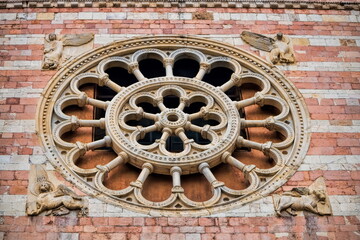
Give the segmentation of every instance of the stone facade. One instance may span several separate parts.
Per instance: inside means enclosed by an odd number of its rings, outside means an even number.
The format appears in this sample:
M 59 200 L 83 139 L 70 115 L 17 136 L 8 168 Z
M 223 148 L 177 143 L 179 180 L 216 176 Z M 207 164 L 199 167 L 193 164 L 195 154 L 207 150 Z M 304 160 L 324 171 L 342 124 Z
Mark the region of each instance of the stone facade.
M 142 7 L 92 8 L 13 8 L 0 10 L 1 31 L 0 92 L 0 177 L 1 181 L 0 212 L 0 239 L 144 239 L 238 239 L 242 237 L 252 239 L 299 238 L 322 239 L 357 239 L 359 235 L 359 221 L 360 210 L 359 191 L 360 137 L 359 74 L 360 66 L 358 53 L 360 48 L 359 26 L 360 14 L 358 10 L 325 9 L 303 9 L 293 8 L 285 9 L 259 8 L 209 7 L 202 10 L 212 15 L 211 19 L 192 19 L 200 9 L 192 6 L 172 6 Z M 276 192 L 280 194 L 293 188 L 310 186 L 318 177 L 323 176 L 333 212 L 331 216 L 319 216 L 305 212 L 295 217 L 276 218 L 271 195 L 238 208 L 204 217 L 183 218 L 151 217 L 89 198 L 89 217 L 77 217 L 75 213 L 65 216 L 26 216 L 25 210 L 30 164 L 46 163 L 47 170 L 54 171 L 53 167 L 47 163 L 35 130 L 36 108 L 42 93 L 49 80 L 56 74 L 56 70 L 41 70 L 42 66 L 45 36 L 52 33 L 63 34 L 94 33 L 94 48 L 116 41 L 147 35 L 172 34 L 188 34 L 227 43 L 246 50 L 266 59 L 267 53 L 256 49 L 243 42 L 239 35 L 245 30 L 271 36 L 281 31 L 291 38 L 296 59 L 295 64 L 277 66 L 284 74 L 302 93 L 309 109 L 311 138 L 309 149 L 303 163 L 291 179 Z M 74 189 L 76 193 L 82 195 L 78 189 Z M 58 174 L 59 181 L 65 181 Z

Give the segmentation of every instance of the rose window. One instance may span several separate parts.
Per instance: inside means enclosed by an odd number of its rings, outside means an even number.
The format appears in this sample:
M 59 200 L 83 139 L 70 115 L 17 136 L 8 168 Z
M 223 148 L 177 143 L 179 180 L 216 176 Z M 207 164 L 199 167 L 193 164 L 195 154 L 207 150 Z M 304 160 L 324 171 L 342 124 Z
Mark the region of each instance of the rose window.
M 38 132 L 51 162 L 65 177 L 85 193 L 110 203 L 144 213 L 168 215 L 204 215 L 233 208 L 268 195 L 287 181 L 300 165 L 308 145 L 307 122 L 307 112 L 301 96 L 294 86 L 275 68 L 257 57 L 233 47 L 204 39 L 166 36 L 136 39 L 113 43 L 95 50 L 69 62 L 56 74 L 45 90 L 39 110 Z

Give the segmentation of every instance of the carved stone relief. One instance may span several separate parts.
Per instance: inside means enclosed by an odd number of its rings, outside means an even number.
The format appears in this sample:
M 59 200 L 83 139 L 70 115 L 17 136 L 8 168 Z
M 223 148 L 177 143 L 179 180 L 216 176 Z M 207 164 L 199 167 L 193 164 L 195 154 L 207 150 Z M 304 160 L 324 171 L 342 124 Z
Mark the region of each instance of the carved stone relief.
M 88 212 L 88 202 L 86 198 L 79 196 L 69 188 L 62 184 L 57 184 L 58 182 L 55 177 L 48 174 L 43 165 L 31 165 L 29 180 L 28 197 L 26 205 L 26 211 L 27 215 L 38 215 L 45 212 L 45 215 L 52 215 L 57 216 L 69 214 L 71 210 L 80 210 L 77 216 L 86 216 Z
M 273 200 L 275 208 L 276 214 L 279 216 L 283 216 L 282 211 L 286 212 L 292 216 L 296 216 L 298 211 L 306 211 L 317 214 L 322 215 L 331 215 L 332 212 L 329 199 L 326 193 L 326 187 L 325 182 L 323 177 L 318 178 L 312 185 L 308 187 L 300 187 L 294 188 L 290 191 L 285 192 L 281 195 L 275 194 L 273 196 Z
M 308 114 L 301 95 L 292 84 L 277 70 L 258 57 L 228 45 L 199 38 L 178 36 L 161 36 L 134 39 L 113 43 L 95 50 L 80 58 L 71 60 L 50 82 L 44 93 L 39 109 L 37 131 L 51 162 L 69 180 L 83 191 L 104 201 L 140 212 L 156 215 L 206 215 L 216 212 L 228 210 L 263 197 L 274 191 L 289 179 L 301 163 L 308 147 Z M 171 176 L 173 188 L 168 199 L 160 202 L 154 202 L 147 199 L 142 195 L 143 184 L 152 172 Z M 210 199 L 202 202 L 191 201 L 185 194 L 181 182 L 182 175 L 202 173 L 211 186 L 213 195 Z M 233 189 L 216 179 L 211 169 L 221 163 L 228 164 L 242 172 L 249 184 L 246 189 Z M 130 164 L 139 169 L 139 176 L 125 188 L 116 190 L 107 188 L 105 181 L 110 172 L 124 164 Z M 108 163 L 85 169 L 78 166 L 77 161 L 88 152 L 103 147 L 111 148 L 118 155 Z M 259 151 L 273 160 L 274 166 L 264 169 L 251 164 L 242 163 L 233 156 L 234 150 L 245 147 Z M 64 141 L 60 135 L 73 131 L 81 127 L 88 127 L 106 129 L 104 138 L 87 143 L 79 142 L 73 143 Z M 265 128 L 279 132 L 284 138 L 279 142 L 270 142 L 260 143 L 246 139 L 239 133 L 246 128 Z M 279 111 L 266 119 L 258 120 L 249 120 L 240 117 L 239 110 L 252 105 L 276 107 Z M 104 118 L 89 120 L 66 114 L 63 110 L 70 105 L 81 107 L 87 105 L 102 109 L 106 112 Z M 194 78 L 174 76 L 174 62 L 186 58 L 195 59 L 200 65 Z M 81 90 L 81 86 L 88 83 L 109 87 L 116 93 L 110 101 L 104 101 L 90 97 Z M 165 72 L 164 77 L 146 78 L 139 67 L 139 62 L 148 57 L 162 62 Z M 232 70 L 232 76 L 219 86 L 211 85 L 203 80 L 205 75 L 212 69 L 220 66 Z M 111 67 L 119 67 L 134 75 L 137 82 L 125 87 L 122 83 L 113 81 L 106 72 Z M 230 88 L 240 88 L 249 83 L 256 85 L 259 90 L 250 98 L 232 101 L 226 93 Z M 183 148 L 180 152 L 169 152 L 164 142 L 171 136 L 180 138 Z M 164 97 L 170 95 L 177 98 L 179 103 L 177 107 L 171 108 L 164 105 Z M 161 133 L 151 144 L 143 144 L 139 141 L 153 131 Z M 187 131 L 193 131 L 209 142 L 205 144 L 198 144 L 193 137 L 183 134 Z M 158 113 L 149 112 L 138 105 L 145 102 L 159 109 Z M 193 113 L 186 112 L 185 107 L 193 103 L 204 106 Z M 153 123 L 146 126 L 128 124 L 129 120 L 136 121 L 146 119 Z M 202 126 L 195 125 L 193 119 L 203 119 L 210 122 Z
M 282 33 L 278 33 L 272 38 L 267 37 L 263 35 L 246 31 L 242 31 L 241 37 L 245 42 L 258 49 L 269 52 L 268 56 L 270 61 L 274 64 L 280 63 L 285 64 L 290 64 L 295 62 L 294 52 L 291 40 L 288 36 L 283 35 Z
M 45 37 L 44 54 L 43 60 L 42 69 L 47 70 L 52 70 L 56 69 L 64 62 L 68 60 L 72 57 L 80 55 L 82 53 L 92 49 L 93 45 L 92 41 L 95 36 L 91 33 L 86 33 L 84 34 L 68 34 L 64 35 L 50 34 Z

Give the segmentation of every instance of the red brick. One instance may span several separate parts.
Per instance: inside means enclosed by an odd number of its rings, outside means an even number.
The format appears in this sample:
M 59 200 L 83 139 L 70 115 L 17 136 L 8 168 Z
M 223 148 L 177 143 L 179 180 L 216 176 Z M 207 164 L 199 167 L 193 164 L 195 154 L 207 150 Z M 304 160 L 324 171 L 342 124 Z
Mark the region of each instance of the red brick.
M 16 105 L 20 103 L 20 98 L 7 98 L 6 100 L 6 104 L 12 105 Z
M 343 216 L 329 216 L 327 217 L 328 219 L 329 224 L 338 225 L 346 224 L 345 223 L 345 221 Z
M 360 140 L 358 139 L 337 139 L 337 145 L 340 146 L 360 146 Z
M 168 225 L 171 226 L 182 226 L 186 224 L 186 222 L 185 218 L 169 218 L 168 221 Z
M 157 236 L 157 233 L 141 233 L 140 237 L 141 237 L 140 239 L 152 240 L 156 240 Z
M 84 225 L 84 232 L 96 232 L 97 230 L 97 228 L 93 226 L 86 225 L 85 227 Z
M 10 109 L 11 112 L 14 113 L 20 113 L 24 112 L 24 106 L 22 105 L 12 105 Z
M 341 232 L 342 231 L 347 232 L 351 232 L 358 231 L 360 228 L 360 226 L 358 225 L 341 225 L 339 227 Z
M 330 180 L 351 180 L 351 176 L 349 171 L 325 171 L 324 174 L 325 179 Z
M 138 233 L 142 231 L 142 228 L 140 227 L 121 227 L 115 226 L 115 232 L 119 232 L 134 233 Z M 147 228 L 149 227 L 145 227 L 143 228 Z
M 173 240 L 185 240 L 185 234 L 179 233 L 173 233 L 171 234 L 170 235 L 170 239 Z M 203 234 L 202 237 L 203 239 Z
M 158 234 L 157 236 L 157 240 L 170 240 L 170 234 Z
M 162 228 L 163 232 L 164 233 L 178 233 L 180 232 L 179 227 L 164 227 Z
M 111 232 L 115 232 L 115 227 L 113 226 L 98 226 L 97 229 L 96 233 L 97 232 L 104 233 L 104 232 L 108 233 Z
M 199 225 L 202 226 L 213 226 L 214 224 L 214 219 L 212 218 L 199 218 L 198 221 L 199 221 Z
M 144 226 L 146 227 L 142 227 L 142 232 L 145 233 L 161 233 L 162 231 L 162 227 L 158 226 Z
M 184 226 L 179 228 L 180 230 L 180 232 L 185 233 L 205 233 L 205 228 L 201 226 Z
M 353 225 L 360 225 L 360 221 L 359 217 L 355 216 L 347 216 L 345 217 L 348 222 Z
M 133 225 L 136 226 L 144 226 L 145 224 L 145 219 L 143 218 L 135 217 L 137 218 L 133 218 Z M 110 218 L 109 220 L 109 225 L 110 223 Z
M 14 171 L 1 171 L 0 179 L 6 179 L 11 180 L 15 179 L 15 176 Z
M 234 227 L 221 226 L 220 228 L 220 232 L 225 233 L 234 233 Z
M 157 225 L 160 226 L 168 226 L 168 218 L 162 217 L 161 218 L 157 218 Z
M 20 186 L 16 185 L 18 186 L 12 186 L 10 189 L 9 194 L 14 195 L 26 195 L 27 193 L 27 186 Z
M 109 218 L 108 223 L 110 225 L 125 226 L 129 226 L 133 224 L 133 218 Z
M 145 218 L 145 225 L 149 226 L 150 225 L 151 226 L 156 225 L 156 219 L 154 218 Z
M 218 233 L 220 234 L 216 234 L 215 237 L 216 240 L 230 240 L 232 239 L 232 235 L 231 234 L 223 233 Z M 257 239 L 255 238 L 247 238 L 250 239 Z M 246 234 L 245 235 L 246 237 Z
M 219 233 L 220 232 L 220 228 L 218 227 L 205 227 L 205 232 L 208 233 Z

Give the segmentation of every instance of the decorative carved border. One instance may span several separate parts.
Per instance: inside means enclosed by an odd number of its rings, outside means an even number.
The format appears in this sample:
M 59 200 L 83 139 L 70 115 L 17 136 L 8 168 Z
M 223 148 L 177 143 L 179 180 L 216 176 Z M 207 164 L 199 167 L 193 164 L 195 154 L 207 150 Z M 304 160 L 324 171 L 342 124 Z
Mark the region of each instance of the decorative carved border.
M 166 8 L 177 7 L 200 8 L 198 7 L 207 8 L 261 8 L 284 9 L 318 9 L 327 10 L 331 9 L 336 10 L 359 10 L 359 4 L 355 1 L 348 1 L 344 2 L 338 1 L 328 1 L 324 2 L 320 1 L 278 0 L 277 1 L 265 0 L 250 0 L 244 1 L 240 0 L 226 1 L 225 0 L 211 1 L 196 0 L 188 1 L 153 1 L 155 0 L 145 1 L 136 0 L 128 1 L 111 1 L 95 0 L 75 1 L 65 0 L 61 1 L 49 0 L 35 0 L 29 1 L 12 0 L 8 1 L 0 1 L 0 8 L 47 8 L 78 8 L 86 7 L 103 8 L 107 7 L 111 8 L 115 7 L 128 8 L 132 7 L 157 8 L 165 7 Z
M 157 216 L 162 215 L 172 216 L 207 215 L 232 209 L 268 195 L 284 184 L 296 171 L 306 154 L 309 144 L 310 135 L 308 131 L 309 127 L 308 123 L 309 115 L 303 97 L 291 82 L 287 80 L 277 68 L 257 56 L 226 44 L 196 37 L 167 35 L 165 36 L 147 37 L 115 42 L 86 53 L 64 65 L 56 74 L 48 84 L 43 93 L 37 112 L 38 117 L 36 127 L 47 156 L 56 169 L 69 181 L 86 193 L 112 204 L 121 206 L 135 211 Z M 82 177 L 75 173 L 72 167 L 65 163 L 63 154 L 58 151 L 54 141 L 52 117 L 56 98 L 60 98 L 63 93 L 64 86 L 69 86 L 71 82 L 76 76 L 93 68 L 108 57 L 123 56 L 145 48 L 165 49 L 190 48 L 214 56 L 226 56 L 235 60 L 243 67 L 255 72 L 254 76 L 261 75 L 269 81 L 273 89 L 282 96 L 288 104 L 293 126 L 297 131 L 293 138 L 292 150 L 278 172 L 263 185 L 231 201 L 225 202 L 220 202 L 216 205 L 196 205 L 183 211 L 163 207 L 160 203 L 152 206 L 144 204 L 147 200 L 141 200 L 142 204 L 136 203 L 131 203 L 107 193 L 98 190 L 99 186 L 90 185 Z M 253 168 L 243 169 L 252 177 L 254 173 Z M 136 194 L 141 195 L 135 183 L 133 187 Z M 264 144 L 260 147 L 265 151 L 271 147 Z M 151 170 L 151 166 L 144 166 L 143 170 Z M 228 188 L 223 191 L 232 193 Z M 268 174 L 265 169 L 261 174 Z M 120 191 L 129 192 L 128 188 Z M 109 140 L 104 139 L 104 145 Z M 218 197 L 219 193 L 213 193 Z M 202 169 L 207 166 L 200 166 Z

